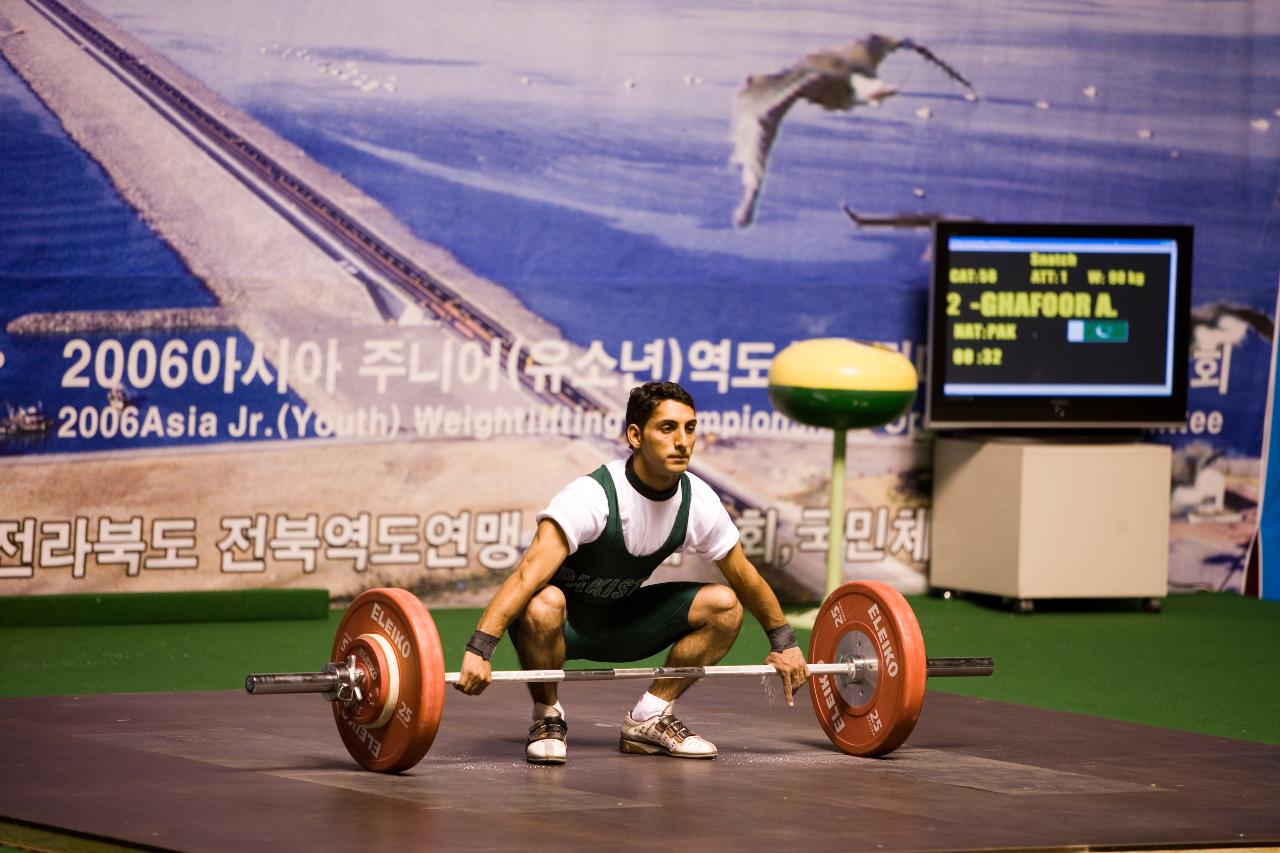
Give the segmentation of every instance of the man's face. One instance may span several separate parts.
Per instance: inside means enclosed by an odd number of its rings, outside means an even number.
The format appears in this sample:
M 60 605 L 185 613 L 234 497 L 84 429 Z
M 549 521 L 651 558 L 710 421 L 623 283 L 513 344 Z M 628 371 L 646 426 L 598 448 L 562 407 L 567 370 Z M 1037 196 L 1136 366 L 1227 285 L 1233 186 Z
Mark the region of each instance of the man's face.
M 656 475 L 678 476 L 687 469 L 695 445 L 696 414 L 693 408 L 674 400 L 663 400 L 653 411 L 642 430 L 635 424 L 628 425 L 628 441 L 639 456 L 644 472 Z

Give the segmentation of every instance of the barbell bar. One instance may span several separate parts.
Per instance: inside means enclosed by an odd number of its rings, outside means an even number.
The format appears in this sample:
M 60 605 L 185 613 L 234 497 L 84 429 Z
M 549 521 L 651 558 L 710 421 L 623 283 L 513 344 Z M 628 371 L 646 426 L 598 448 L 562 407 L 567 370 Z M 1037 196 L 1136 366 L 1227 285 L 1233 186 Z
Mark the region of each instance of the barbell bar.
M 769 665 L 708 665 L 710 666 L 518 670 L 496 670 L 491 673 L 492 682 L 549 683 L 610 680 L 704 678 L 778 675 L 777 670 Z M 344 682 L 336 667 L 333 672 L 252 674 L 246 677 L 246 692 L 253 694 L 335 693 Z M 990 657 L 943 657 L 927 659 L 927 676 L 931 678 L 986 676 L 994 673 L 994 664 Z M 864 678 L 867 672 L 878 667 L 878 660 L 860 659 L 846 662 L 808 664 L 810 676 L 835 675 L 854 681 Z M 450 685 L 461 680 L 461 672 L 446 672 L 443 683 Z
M 337 727 L 347 749 L 362 767 L 379 772 L 401 772 L 414 766 L 428 751 L 440 724 L 446 685 L 458 682 L 461 673 L 444 671 L 441 643 L 428 610 L 414 594 L 398 589 L 370 589 L 356 598 L 344 613 L 334 642 L 333 660 L 321 672 L 250 674 L 244 681 L 249 694 L 319 693 L 332 702 Z M 884 755 L 901 745 L 914 727 L 922 707 L 925 677 L 989 676 L 995 672 L 991 657 L 925 657 L 922 637 L 913 611 L 900 593 L 883 583 L 862 581 L 848 583 L 834 591 L 821 607 L 813 629 L 809 652 L 810 690 L 816 715 L 832 743 L 844 753 L 863 756 Z M 638 679 L 713 678 L 774 675 L 778 672 L 770 665 L 721 665 L 715 666 L 594 669 L 493 670 L 493 682 L 569 682 Z

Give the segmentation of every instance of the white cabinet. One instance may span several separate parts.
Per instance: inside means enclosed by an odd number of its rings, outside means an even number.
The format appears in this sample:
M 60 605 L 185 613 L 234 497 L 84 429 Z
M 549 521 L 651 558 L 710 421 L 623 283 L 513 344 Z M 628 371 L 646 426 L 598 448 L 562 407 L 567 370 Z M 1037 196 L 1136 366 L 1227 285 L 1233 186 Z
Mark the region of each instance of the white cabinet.
M 1171 450 L 1166 446 L 1141 443 L 1101 443 L 991 438 L 937 438 L 935 449 L 930 584 L 937 589 L 977 592 L 1013 598 L 1026 609 L 1034 599 L 1061 598 L 1140 597 L 1154 606 L 1167 594 L 1171 469 Z

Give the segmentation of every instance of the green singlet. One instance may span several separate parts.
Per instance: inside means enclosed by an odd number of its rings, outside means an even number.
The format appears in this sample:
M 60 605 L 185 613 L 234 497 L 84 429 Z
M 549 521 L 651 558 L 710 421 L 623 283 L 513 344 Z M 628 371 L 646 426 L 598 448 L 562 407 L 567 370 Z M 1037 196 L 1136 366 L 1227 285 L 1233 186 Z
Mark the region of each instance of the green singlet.
M 603 465 L 589 475 L 603 487 L 608 501 L 608 520 L 598 539 L 581 545 L 564 562 L 551 583 L 563 591 L 567 600 L 565 629 L 566 658 L 616 662 L 636 661 L 657 653 L 690 632 L 688 613 L 701 582 L 674 582 L 640 586 L 660 564 L 681 547 L 686 537 L 692 488 L 688 476 L 682 473 L 679 483 L 679 509 L 670 534 L 659 549 L 642 557 L 629 554 L 625 545 L 615 485 L 607 467 Z

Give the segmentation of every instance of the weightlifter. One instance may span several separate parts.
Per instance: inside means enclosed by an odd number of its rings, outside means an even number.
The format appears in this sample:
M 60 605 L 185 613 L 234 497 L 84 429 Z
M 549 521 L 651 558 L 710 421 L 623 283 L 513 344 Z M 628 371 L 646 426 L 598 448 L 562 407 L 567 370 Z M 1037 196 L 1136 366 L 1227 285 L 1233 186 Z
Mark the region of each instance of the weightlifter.
M 765 661 L 779 671 L 788 702 L 808 677 L 806 662 L 776 597 L 742 550 L 737 529 L 713 489 L 687 470 L 697 437 L 694 399 L 676 383 L 650 382 L 631 391 L 626 414 L 626 438 L 632 451 L 629 458 L 615 460 L 569 483 L 538 516 L 535 537 L 516 568 L 491 599 L 464 654 L 456 689 L 477 695 L 491 682 L 490 656 L 504 631 L 510 633 L 524 669 L 560 669 L 567 658 L 619 662 L 640 660 L 670 646 L 666 666 L 713 666 L 729 651 L 740 630 L 744 605 L 766 629 L 772 649 Z M 623 720 L 619 748 L 626 753 L 714 759 L 718 750 L 710 741 L 693 733 L 675 714 L 673 704 L 697 679 L 656 679 Z M 567 751 L 567 722 L 555 683 L 528 683 L 535 707 L 526 747 L 526 760 L 538 764 L 564 764 Z M 728 583 L 672 582 L 641 586 L 656 568 L 676 550 L 695 554 L 716 563 Z

